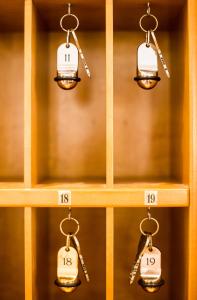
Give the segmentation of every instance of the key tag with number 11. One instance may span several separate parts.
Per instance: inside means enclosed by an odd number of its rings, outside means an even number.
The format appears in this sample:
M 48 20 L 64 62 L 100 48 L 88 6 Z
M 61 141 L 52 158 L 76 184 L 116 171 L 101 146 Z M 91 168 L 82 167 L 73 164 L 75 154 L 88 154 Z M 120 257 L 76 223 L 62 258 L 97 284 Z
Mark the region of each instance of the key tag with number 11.
M 139 23 L 140 27 L 146 34 L 146 41 L 139 46 L 137 52 L 137 75 L 134 79 L 138 84 L 142 88 L 147 90 L 155 87 L 160 79 L 158 75 L 158 56 L 159 56 L 165 72 L 168 78 L 170 78 L 170 74 L 157 41 L 155 34 L 155 32 L 158 27 L 158 20 L 154 15 L 150 13 L 150 5 L 148 2 L 147 12 L 140 19 Z M 145 29 L 142 23 L 145 20 L 149 20 L 149 19 L 155 22 L 154 28 Z M 150 37 L 152 37 L 154 44 L 150 42 Z
M 139 267 L 140 265 L 140 278 L 138 282 L 146 292 L 151 293 L 157 292 L 164 283 L 164 281 L 161 276 L 161 253 L 159 249 L 153 246 L 152 237 L 158 233 L 159 229 L 159 224 L 156 219 L 151 217 L 150 210 L 148 210 L 148 217 L 143 219 L 140 224 L 141 237 L 139 243 L 135 261 L 132 267 L 130 275 L 130 285 L 133 283 Z M 152 233 L 144 231 L 143 227 L 145 222 L 156 222 L 156 230 Z
M 54 283 L 64 292 L 67 293 L 73 292 L 81 283 L 81 281 L 78 276 L 78 260 L 80 260 L 81 265 L 87 282 L 89 282 L 89 277 L 80 248 L 79 242 L 76 236 L 79 230 L 79 223 L 76 219 L 71 217 L 71 211 L 69 208 L 69 213 L 68 217 L 62 220 L 60 224 L 60 230 L 63 235 L 66 236 L 66 246 L 61 247 L 58 252 L 57 259 L 57 278 Z M 69 223 L 72 222 L 76 225 L 76 230 L 72 233 L 68 232 L 67 234 L 63 229 L 63 224 Z M 73 244 L 71 247 L 71 240 Z
M 90 78 L 90 71 L 88 67 L 84 56 L 81 48 L 79 44 L 77 36 L 75 32 L 78 28 L 79 24 L 79 20 L 75 14 L 71 14 L 70 10 L 71 4 L 68 4 L 68 13 L 63 16 L 60 21 L 60 25 L 63 31 L 67 33 L 66 43 L 61 44 L 58 48 L 57 53 L 57 76 L 53 79 L 57 82 L 58 86 L 65 90 L 69 90 L 74 88 L 81 79 L 78 76 L 78 56 L 80 55 L 82 61 L 86 72 L 88 77 Z M 69 19 L 73 19 L 76 24 L 75 28 L 65 28 L 64 22 L 68 21 Z M 70 43 L 70 34 L 72 34 L 75 44 Z

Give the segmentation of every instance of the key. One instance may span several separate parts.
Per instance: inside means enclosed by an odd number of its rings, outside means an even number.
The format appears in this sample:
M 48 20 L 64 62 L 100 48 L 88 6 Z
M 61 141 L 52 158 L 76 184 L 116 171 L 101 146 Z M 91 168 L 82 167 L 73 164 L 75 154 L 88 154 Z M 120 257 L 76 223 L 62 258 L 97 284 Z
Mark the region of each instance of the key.
M 80 246 L 79 241 L 75 235 L 72 236 L 73 242 L 77 250 L 79 257 L 82 268 L 87 282 L 90 282 L 90 280 L 87 270 L 86 266 L 84 262 L 83 255 L 82 257 Z
M 145 251 L 149 245 L 150 240 L 150 236 L 149 234 L 145 235 L 142 234 L 139 241 L 138 248 L 134 264 L 133 264 L 129 278 L 130 278 L 130 286 L 133 283 L 137 272 L 140 264 L 140 262 Z
M 164 59 L 161 51 L 158 44 L 154 31 L 151 31 L 151 34 L 157 50 L 159 56 L 165 72 L 166 72 L 167 77 L 170 78 L 170 74 L 168 68 Z
M 78 49 L 80 56 L 86 72 L 88 77 L 90 78 L 91 76 L 89 68 L 87 64 L 83 53 L 78 41 L 76 34 L 74 30 L 72 30 L 72 34 L 76 45 Z

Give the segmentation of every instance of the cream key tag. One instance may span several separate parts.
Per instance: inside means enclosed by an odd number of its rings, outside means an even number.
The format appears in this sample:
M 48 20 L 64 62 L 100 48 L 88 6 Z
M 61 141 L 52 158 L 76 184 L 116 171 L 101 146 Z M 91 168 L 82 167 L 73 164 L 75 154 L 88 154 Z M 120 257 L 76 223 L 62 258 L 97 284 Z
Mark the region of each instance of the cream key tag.
M 135 79 L 133 80 L 137 81 L 138 85 L 144 89 L 151 89 L 156 86 L 158 81 L 160 81 L 160 77 L 158 77 L 158 57 L 156 48 L 152 43 L 148 43 L 144 42 L 138 47 L 137 52 L 137 76 L 133 78 Z
M 66 247 L 62 247 L 58 252 L 58 258 L 57 263 L 58 261 L 57 272 L 57 276 L 59 279 L 60 280 L 74 280 L 77 278 L 78 274 L 78 254 L 74 247 L 69 247 L 67 250 Z
M 65 247 L 60 248 L 58 252 L 57 261 L 57 279 L 55 280 L 55 284 L 64 292 L 69 293 L 74 291 L 81 283 L 80 279 L 78 277 L 78 254 L 75 248 L 69 246 L 69 248 Z
M 151 247 L 151 248 L 148 247 L 144 253 L 144 254 L 141 260 L 140 271 L 140 279 L 138 282 L 146 292 L 151 293 L 155 293 L 155 292 L 159 291 L 160 287 L 165 283 L 161 276 L 161 253 L 159 249 L 155 247 Z
M 70 43 L 63 43 L 58 47 L 57 54 L 57 75 L 54 80 L 57 82 L 60 87 L 66 90 L 68 90 L 74 88 L 80 80 L 78 76 L 78 50 L 76 46 L 74 44 Z
M 61 73 L 66 75 L 67 77 L 72 76 L 78 71 L 78 50 L 76 46 L 74 44 L 70 43 L 68 45 L 65 43 L 64 43 L 60 45 L 57 50 L 57 72 L 63 72 Z
M 148 47 L 146 43 L 142 43 L 138 48 L 137 55 L 137 65 L 138 71 L 142 73 L 145 72 L 145 75 L 155 76 L 155 72 L 158 72 L 158 60 L 157 51 L 155 47 L 151 42 Z
M 157 281 L 161 276 L 161 253 L 159 249 L 155 247 L 152 247 L 150 250 L 149 246 L 145 251 L 143 256 L 141 260 L 140 271 L 140 276 L 145 280 Z

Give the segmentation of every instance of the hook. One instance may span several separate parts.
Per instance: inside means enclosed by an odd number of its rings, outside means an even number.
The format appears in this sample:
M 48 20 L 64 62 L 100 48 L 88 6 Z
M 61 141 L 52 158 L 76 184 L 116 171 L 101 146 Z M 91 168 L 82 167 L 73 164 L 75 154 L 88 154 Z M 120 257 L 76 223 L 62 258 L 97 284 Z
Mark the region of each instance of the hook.
M 148 2 L 147 5 L 147 15 L 150 15 L 150 2 Z
M 151 219 L 150 206 L 147 208 L 147 213 L 149 221 Z
M 71 3 L 68 3 L 68 13 L 70 16 L 71 12 Z
M 71 217 L 71 207 L 69 207 L 68 218 L 70 221 Z

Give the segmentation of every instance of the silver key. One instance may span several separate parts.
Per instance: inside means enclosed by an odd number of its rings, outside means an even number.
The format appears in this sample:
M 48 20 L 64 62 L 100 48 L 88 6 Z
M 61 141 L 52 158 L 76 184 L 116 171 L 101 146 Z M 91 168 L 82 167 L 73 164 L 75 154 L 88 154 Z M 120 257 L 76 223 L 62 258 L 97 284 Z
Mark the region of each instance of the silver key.
M 83 255 L 82 257 L 80 246 L 79 241 L 75 235 L 72 236 L 73 242 L 77 250 L 79 257 L 80 262 L 85 276 L 87 282 L 91 281 L 90 280 L 87 270 L 86 266 L 84 262 Z
M 78 41 L 76 34 L 74 30 L 72 30 L 72 34 L 76 45 L 78 49 L 80 56 L 86 72 L 88 77 L 90 78 L 91 77 L 89 68 L 87 64 L 83 53 Z
M 150 236 L 149 234 L 145 235 L 142 234 L 139 241 L 138 248 L 136 256 L 135 261 L 131 269 L 131 272 L 129 277 L 130 281 L 130 286 L 133 283 L 137 272 L 143 255 L 145 251 L 149 245 L 150 241 Z
M 157 50 L 159 56 L 165 72 L 166 72 L 167 77 L 170 78 L 170 74 L 168 68 L 164 59 L 161 51 L 158 44 L 154 31 L 151 31 L 151 34 Z

